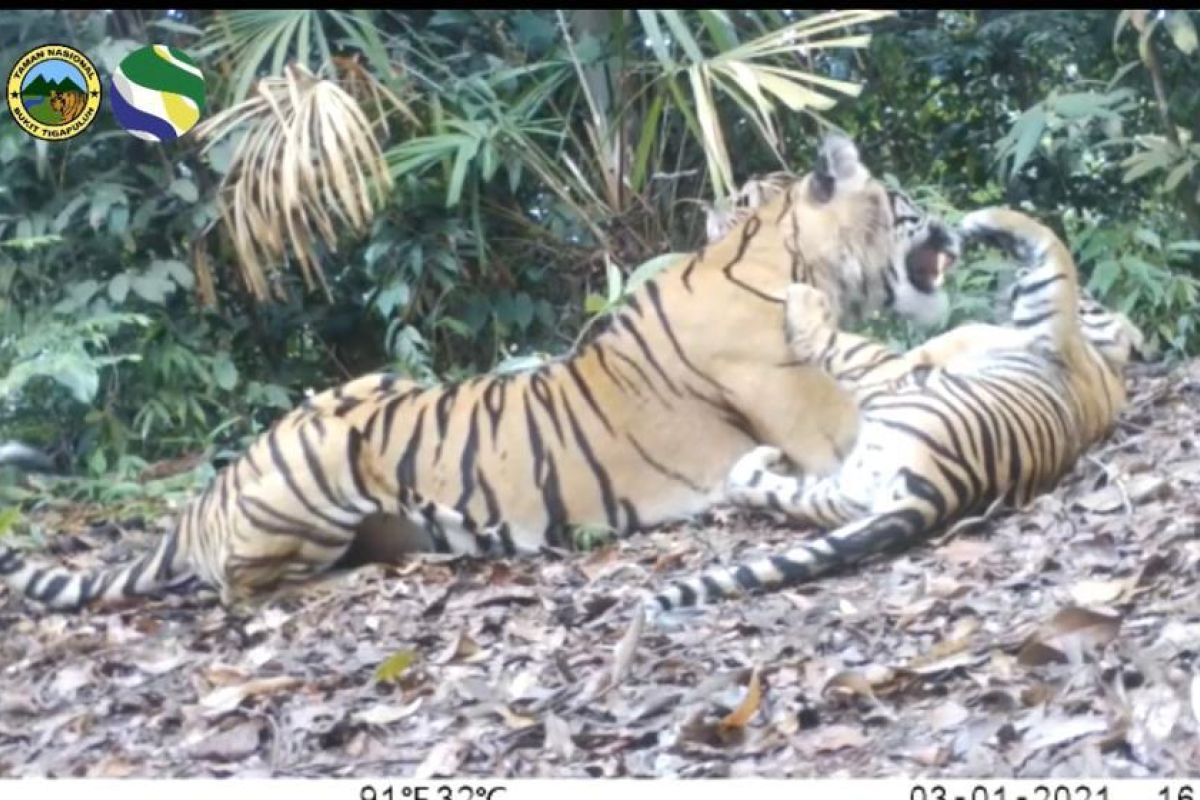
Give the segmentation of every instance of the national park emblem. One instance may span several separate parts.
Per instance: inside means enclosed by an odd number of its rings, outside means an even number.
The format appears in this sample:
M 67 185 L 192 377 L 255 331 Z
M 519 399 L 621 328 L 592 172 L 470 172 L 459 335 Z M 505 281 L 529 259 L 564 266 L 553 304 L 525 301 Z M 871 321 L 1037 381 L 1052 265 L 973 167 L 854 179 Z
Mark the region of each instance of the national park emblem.
M 73 48 L 56 44 L 46 44 L 29 51 L 19 58 L 7 77 L 7 93 L 9 110 L 17 124 L 32 136 L 48 141 L 62 141 L 79 135 L 97 118 L 101 100 L 101 83 L 95 66 L 84 54 Z

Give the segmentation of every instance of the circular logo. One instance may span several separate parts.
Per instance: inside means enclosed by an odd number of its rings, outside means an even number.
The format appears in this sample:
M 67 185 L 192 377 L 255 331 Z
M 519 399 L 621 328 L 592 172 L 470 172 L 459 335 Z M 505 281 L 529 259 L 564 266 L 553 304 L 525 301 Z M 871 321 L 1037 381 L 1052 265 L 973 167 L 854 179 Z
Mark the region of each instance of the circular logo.
M 20 58 L 8 75 L 7 90 L 9 110 L 17 124 L 32 136 L 49 141 L 65 140 L 80 134 L 96 119 L 101 101 L 101 85 L 95 66 L 84 54 L 74 48 L 55 44 L 47 44 L 31 50 Z
M 163 45 L 149 45 L 133 51 L 123 59 L 112 76 L 110 106 L 118 123 L 133 135 L 148 141 L 167 141 L 176 139 L 195 126 L 205 108 L 205 83 L 203 75 L 193 60 L 180 50 Z

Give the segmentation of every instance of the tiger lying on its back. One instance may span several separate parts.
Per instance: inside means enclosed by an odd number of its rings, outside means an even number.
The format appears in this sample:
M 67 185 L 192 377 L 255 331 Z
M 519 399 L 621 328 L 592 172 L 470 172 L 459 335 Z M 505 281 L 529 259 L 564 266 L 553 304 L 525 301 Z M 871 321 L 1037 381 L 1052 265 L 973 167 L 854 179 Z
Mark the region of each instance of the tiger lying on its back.
M 654 599 L 660 609 L 694 605 L 748 591 L 800 583 L 884 549 L 907 544 L 968 515 L 982 511 L 998 498 L 1018 507 L 1054 484 L 1073 464 L 1081 452 L 1109 432 L 1126 401 L 1121 369 L 1143 341 L 1140 332 L 1125 318 L 1080 295 L 1075 266 L 1066 247 L 1044 226 L 1017 212 L 993 208 L 968 215 L 962 226 L 963 236 L 992 239 L 1032 266 L 1014 284 L 1010 326 L 963 325 L 901 356 L 864 337 L 838 331 L 827 300 L 818 290 L 798 284 L 788 289 L 787 334 L 794 356 L 805 363 L 817 363 L 857 396 L 863 415 L 858 439 L 841 469 L 831 477 L 799 479 L 771 471 L 783 458 L 777 447 L 755 448 L 738 462 L 729 478 L 731 500 L 750 506 L 769 507 L 832 530 L 784 553 L 673 584 Z
M 368 538 L 383 551 L 421 549 L 473 554 L 534 552 L 544 545 L 568 545 L 569 526 L 600 523 L 622 533 L 698 512 L 723 495 L 724 478 L 738 457 L 757 442 L 772 442 L 811 472 L 833 470 L 855 437 L 859 415 L 853 400 L 822 369 L 793 363 L 783 338 L 785 288 L 801 279 L 816 284 L 848 308 L 894 307 L 912 313 L 939 303 L 942 272 L 953 260 L 957 246 L 953 233 L 870 176 L 849 139 L 834 137 L 824 142 L 814 173 L 797 178 L 734 226 L 727 236 L 656 275 L 630 297 L 603 334 L 571 355 L 527 373 L 476 377 L 456 384 L 426 387 L 386 374 L 370 375 L 319 395 L 284 417 L 186 506 L 176 527 L 154 550 L 127 566 L 87 574 L 33 565 L 13 549 L 0 549 L 0 576 L 17 591 L 57 609 L 142 595 L 195 578 L 220 589 L 225 601 L 322 572 Z

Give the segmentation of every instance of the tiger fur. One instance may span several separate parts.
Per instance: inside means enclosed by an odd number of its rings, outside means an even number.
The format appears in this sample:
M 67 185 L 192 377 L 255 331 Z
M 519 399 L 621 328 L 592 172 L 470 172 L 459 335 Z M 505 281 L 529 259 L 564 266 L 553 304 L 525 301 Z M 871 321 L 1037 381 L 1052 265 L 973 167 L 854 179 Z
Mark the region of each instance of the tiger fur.
M 49 104 L 52 109 L 59 114 L 63 124 L 70 123 L 80 116 L 87 104 L 87 97 L 84 93 L 72 91 L 64 92 L 52 90 L 49 99 Z
M 226 603 L 321 573 L 340 560 L 358 536 L 413 549 L 477 555 L 531 553 L 545 546 L 568 546 L 571 525 L 604 525 L 622 534 L 697 512 L 724 496 L 724 479 L 738 457 L 757 441 L 773 443 L 813 474 L 826 474 L 841 461 L 857 432 L 858 414 L 853 398 L 820 368 L 795 363 L 784 340 L 784 291 L 789 284 L 805 280 L 827 291 L 841 311 L 942 304 L 941 277 L 958 253 L 954 232 L 872 178 L 849 139 L 832 136 L 822 144 L 815 168 L 738 222 L 722 239 L 675 263 L 641 286 L 609 320 L 608 328 L 579 350 L 528 373 L 482 376 L 449 385 L 425 386 L 386 373 L 365 376 L 313 397 L 279 421 L 184 508 L 173 530 L 152 550 L 130 564 L 90 573 L 34 564 L 12 549 L 0 550 L 0 574 L 13 590 L 57 610 L 115 602 L 199 581 L 218 590 Z
M 1128 319 L 1081 295 L 1075 265 L 1067 248 L 1050 230 L 1019 212 L 992 208 L 967 215 L 960 230 L 964 237 L 996 241 L 1029 266 L 1013 285 L 1011 319 L 1007 326 L 968 323 L 901 355 L 865 337 L 839 331 L 827 298 L 814 287 L 796 284 L 788 289 L 787 333 L 793 355 L 801 362 L 819 365 L 856 396 L 863 413 L 858 439 L 841 468 L 830 476 L 793 477 L 775 472 L 786 454 L 773 446 L 760 446 L 739 460 L 729 476 L 730 499 L 745 506 L 776 509 L 830 531 L 778 554 L 732 567 L 712 569 L 660 591 L 650 604 L 654 611 L 697 605 L 751 591 L 771 590 L 804 582 L 883 550 L 904 546 L 1000 500 L 1019 507 L 1057 482 L 1085 449 L 1108 434 L 1127 399 L 1121 370 L 1142 345 L 1142 335 Z

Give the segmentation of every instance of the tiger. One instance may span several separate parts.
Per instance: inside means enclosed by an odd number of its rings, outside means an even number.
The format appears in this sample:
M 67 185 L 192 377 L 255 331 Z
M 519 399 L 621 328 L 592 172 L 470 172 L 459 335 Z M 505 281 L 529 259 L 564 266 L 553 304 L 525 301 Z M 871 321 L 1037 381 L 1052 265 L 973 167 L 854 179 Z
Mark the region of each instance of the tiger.
M 596 525 L 622 535 L 703 511 L 724 496 L 724 479 L 738 457 L 756 442 L 772 442 L 812 473 L 826 474 L 840 463 L 857 434 L 858 410 L 851 396 L 820 368 L 795 363 L 784 341 L 784 291 L 789 284 L 805 280 L 827 292 L 840 312 L 891 309 L 914 316 L 946 305 L 942 279 L 958 257 L 958 239 L 952 229 L 870 175 L 850 139 L 833 134 L 820 143 L 814 168 L 738 221 L 720 240 L 678 259 L 631 292 L 601 331 L 571 352 L 530 371 L 486 374 L 449 384 L 425 385 L 387 373 L 369 374 L 310 398 L 266 431 L 189 503 L 156 547 L 130 563 L 90 573 L 34 564 L 13 548 L 0 549 L 0 574 L 11 589 L 54 610 L 118 603 L 169 589 L 208 586 L 230 607 L 283 585 L 301 583 L 349 559 L 365 541 L 370 561 L 389 560 L 414 550 L 482 556 L 503 556 L 572 548 L 572 529 Z
M 61 118 L 61 124 L 67 124 L 75 120 L 85 109 L 88 100 L 84 93 L 74 91 L 62 92 L 52 89 L 49 99 L 50 106 Z
M 761 445 L 740 458 L 728 477 L 729 499 L 738 505 L 775 510 L 829 531 L 778 554 L 678 581 L 645 599 L 651 615 L 757 591 L 768 591 L 803 583 L 881 551 L 901 548 L 998 503 L 1019 507 L 1055 484 L 1085 449 L 1108 434 L 1126 401 L 1122 371 L 1129 359 L 1141 356 L 1145 337 L 1125 315 L 1107 310 L 1079 288 L 1075 264 L 1067 247 L 1045 226 L 1018 211 L 992 207 L 966 215 L 959 231 L 965 241 L 980 239 L 1003 247 L 1025 265 L 1011 288 L 1011 319 L 1007 326 L 973 323 L 960 326 L 902 355 L 864 336 L 838 331 L 829 299 L 813 286 L 795 284 L 787 290 L 786 328 L 791 352 L 802 363 L 819 365 L 855 396 L 863 414 L 858 438 L 841 468 L 827 476 L 781 474 L 786 454 L 775 446 Z

